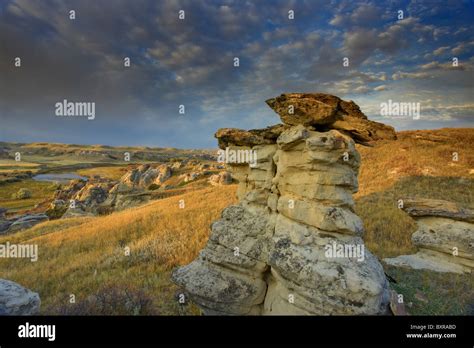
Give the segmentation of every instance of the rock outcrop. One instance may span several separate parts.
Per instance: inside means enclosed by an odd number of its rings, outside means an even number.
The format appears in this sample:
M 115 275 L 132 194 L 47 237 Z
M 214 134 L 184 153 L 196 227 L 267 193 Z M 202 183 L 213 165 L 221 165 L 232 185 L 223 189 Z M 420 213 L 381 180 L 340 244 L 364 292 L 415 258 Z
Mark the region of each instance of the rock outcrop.
M 7 232 L 9 233 L 14 232 L 20 231 L 21 230 L 30 228 L 42 222 L 48 221 L 49 217 L 45 214 L 40 213 L 38 214 L 28 214 L 21 216 L 12 222 Z
M 221 185 L 228 185 L 232 183 L 232 177 L 230 173 L 226 171 L 220 172 L 222 173 L 211 175 L 209 178 L 209 183 L 214 186 Z
M 332 129 L 338 130 L 345 134 L 350 135 L 356 142 L 365 143 L 375 140 L 388 139 L 392 140 L 396 139 L 396 134 L 393 128 L 384 124 L 368 120 L 367 117 L 353 101 L 345 101 L 335 96 L 322 93 L 289 93 L 265 101 L 280 117 L 285 124 L 292 125 L 299 125 L 312 126 L 321 131 Z
M 42 222 L 50 220 L 46 214 L 41 213 L 33 214 L 23 214 L 12 218 L 6 219 L 6 213 L 8 210 L 4 208 L 0 208 L 0 234 L 4 234 L 16 232 L 21 230 L 30 228 Z
M 13 222 L 8 220 L 6 217 L 6 212 L 9 211 L 5 208 L 0 207 L 0 234 L 5 233 L 9 228 Z
M 409 267 L 415 269 L 425 269 L 440 272 L 465 273 L 472 273 L 474 266 L 474 211 L 460 207 L 455 203 L 443 200 L 423 199 L 404 199 L 402 209 L 415 219 L 418 229 L 412 236 L 412 242 L 419 252 L 411 255 L 401 255 L 397 257 L 383 259 L 388 265 Z
M 163 164 L 157 167 L 152 166 L 147 164 L 148 165 L 142 165 L 132 170 L 124 175 L 121 179 L 119 184 L 120 186 L 120 191 L 130 190 L 137 189 L 146 189 L 152 184 L 160 184 L 167 180 L 171 176 L 172 172 L 170 166 Z
M 40 308 L 40 299 L 38 294 L 29 290 L 10 280 L 0 279 L 0 315 L 34 315 L 38 313 Z
M 362 221 L 354 212 L 353 194 L 358 188 L 357 176 L 360 160 L 353 139 L 337 130 L 317 131 L 308 123 L 291 122 L 286 118 L 281 118 L 288 124 L 275 126 L 260 131 L 220 130 L 216 133 L 221 148 L 254 152 L 256 159 L 253 163 L 228 163 L 232 175 L 239 183 L 237 193 L 240 203 L 224 209 L 220 220 L 213 223 L 209 241 L 196 260 L 174 271 L 172 278 L 206 314 L 234 314 L 238 315 L 297 314 L 337 315 L 380 314 L 387 312 L 389 300 L 388 285 L 381 264 L 365 247 L 361 237 L 364 231 Z M 308 106 L 306 110 L 323 110 L 327 118 L 334 117 L 327 106 Z

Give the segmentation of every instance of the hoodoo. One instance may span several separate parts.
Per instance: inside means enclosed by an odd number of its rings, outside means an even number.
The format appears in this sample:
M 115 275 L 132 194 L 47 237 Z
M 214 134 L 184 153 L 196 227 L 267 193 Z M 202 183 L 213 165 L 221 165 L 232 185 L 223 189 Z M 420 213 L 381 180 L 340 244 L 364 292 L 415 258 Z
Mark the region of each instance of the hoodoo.
M 213 223 L 208 243 L 193 262 L 176 270 L 172 278 L 206 314 L 233 314 L 241 315 L 296 314 L 337 315 L 382 314 L 386 312 L 389 299 L 388 285 L 381 264 L 364 246 L 362 237 L 364 230 L 362 220 L 355 214 L 352 196 L 358 189 L 357 177 L 360 161 L 354 142 L 366 143 L 377 139 L 396 139 L 393 128 L 367 119 L 354 102 L 346 102 L 335 96 L 319 93 L 310 94 L 290 93 L 266 101 L 268 105 L 279 114 L 284 124 L 277 125 L 260 130 L 220 129 L 216 134 L 220 148 L 255 150 L 257 161 L 251 166 L 247 163 L 233 163 L 228 165 L 233 177 L 239 182 L 237 194 L 240 202 L 223 210 L 221 219 Z M 326 252 L 333 245 L 360 252 L 342 255 Z

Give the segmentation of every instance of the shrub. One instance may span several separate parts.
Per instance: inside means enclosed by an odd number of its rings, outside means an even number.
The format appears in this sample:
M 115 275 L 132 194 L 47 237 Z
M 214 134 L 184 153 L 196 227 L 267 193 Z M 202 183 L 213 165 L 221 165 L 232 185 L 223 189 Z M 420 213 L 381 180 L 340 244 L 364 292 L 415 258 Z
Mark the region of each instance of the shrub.
M 160 188 L 160 185 L 154 183 L 152 184 L 148 187 L 148 190 L 152 190 L 150 191 L 156 190 Z
M 54 208 L 49 208 L 49 209 L 45 211 L 45 213 L 49 218 L 51 220 L 59 219 L 64 215 L 68 208 L 67 204 L 63 206 Z
M 100 206 L 96 208 L 97 214 L 101 216 L 106 215 L 108 215 L 114 212 L 114 208 L 109 206 Z
M 53 312 L 60 315 L 148 315 L 152 315 L 156 314 L 153 305 L 153 301 L 151 297 L 142 290 L 130 285 L 124 285 L 110 284 L 101 287 L 93 294 L 84 299 L 76 299 L 76 303 L 68 303 L 51 309 Z
M 32 192 L 25 188 L 20 188 L 18 192 L 12 195 L 12 198 L 15 199 L 27 199 L 32 197 Z

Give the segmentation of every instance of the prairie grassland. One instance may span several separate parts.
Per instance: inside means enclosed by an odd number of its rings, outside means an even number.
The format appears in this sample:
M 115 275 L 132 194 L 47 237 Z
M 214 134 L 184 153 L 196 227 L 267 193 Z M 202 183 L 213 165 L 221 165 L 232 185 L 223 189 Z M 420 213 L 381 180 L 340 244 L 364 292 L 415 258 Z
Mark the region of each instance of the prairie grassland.
M 13 235 L 0 237 L 0 243 L 39 243 L 39 260 L 34 264 L 28 260 L 0 259 L 0 277 L 13 280 L 40 293 L 42 300 L 42 313 L 61 314 L 198 314 L 198 310 L 192 306 L 179 307 L 174 297 L 177 289 L 170 281 L 170 273 L 174 266 L 190 263 L 206 243 L 210 230 L 209 224 L 218 218 L 225 207 L 235 202 L 236 185 L 217 187 L 204 187 L 204 180 L 199 180 L 169 193 L 176 195 L 143 206 L 101 217 L 50 221 Z M 422 197 L 451 200 L 472 208 L 474 200 L 474 159 L 472 154 L 474 129 L 401 132 L 396 142 L 381 142 L 370 148 L 358 148 L 362 156 L 362 166 L 359 178 L 360 190 L 356 197 L 356 212 L 363 220 L 366 230 L 364 239 L 369 250 L 380 258 L 414 252 L 410 238 L 416 227 L 412 219 L 397 207 L 397 199 L 405 197 Z M 405 297 L 410 314 L 474 314 L 474 277 L 470 275 L 454 275 L 385 266 L 385 271 L 398 282 L 391 285 Z M 69 304 L 70 294 L 76 295 L 76 305 Z M 185 209 L 179 209 L 179 199 L 184 199 Z M 452 152 L 458 152 L 458 161 L 452 161 Z M 125 256 L 125 247 L 130 247 L 130 256 Z M 124 308 L 123 303 L 132 303 L 131 307 Z
M 181 310 L 174 298 L 176 287 L 170 282 L 169 275 L 174 266 L 188 263 L 195 258 L 207 241 L 210 223 L 220 217 L 221 209 L 235 202 L 235 185 L 225 187 L 208 188 L 161 200 L 139 207 L 101 217 L 51 221 L 38 225 L 31 229 L 9 236 L 0 237 L 0 244 L 10 241 L 9 243 L 38 244 L 39 258 L 37 262 L 21 259 L 0 259 L 0 277 L 13 280 L 40 293 L 43 313 L 74 313 L 76 306 L 82 306 L 90 300 L 89 295 L 96 293 L 103 294 L 104 284 L 113 284 L 112 289 L 119 289 L 119 293 L 124 289 L 133 294 L 140 291 L 139 298 L 152 299 L 150 306 L 155 314 L 178 314 Z M 150 314 L 149 310 L 135 310 L 127 314 Z M 69 304 L 70 294 L 76 295 L 76 305 Z M 98 310 L 97 306 L 85 306 L 91 314 Z M 110 312 L 96 314 L 124 314 L 109 308 Z M 185 207 L 181 209 L 178 202 L 184 199 Z M 190 312 L 196 311 L 192 306 L 183 310 Z M 126 257 L 126 248 L 130 248 L 130 255 Z
M 37 163 L 28 162 L 24 161 L 18 162 L 12 159 L 0 159 L 0 174 L 5 173 L 11 173 L 15 171 L 28 171 L 35 172 L 38 170 L 39 164 Z
M 0 186 L 0 206 L 8 209 L 12 212 L 16 212 L 31 209 L 37 204 L 47 199 L 52 197 L 56 188 L 51 182 L 44 182 L 29 179 L 18 182 L 8 183 Z M 21 199 L 12 198 L 12 195 L 22 188 L 27 188 L 32 194 L 31 198 Z
M 359 175 L 359 190 L 355 197 L 362 197 L 374 192 L 380 192 L 394 185 L 400 178 L 414 176 L 459 177 L 474 178 L 474 128 L 450 129 L 446 129 L 409 131 L 397 132 L 398 140 L 394 141 L 384 141 L 376 142 L 373 147 L 357 146 L 362 158 L 362 162 Z M 453 152 L 458 154 L 457 162 L 453 160 Z
M 474 127 L 465 129 L 446 129 L 399 132 L 397 141 L 385 141 L 377 142 L 374 147 L 358 147 L 362 160 L 359 176 L 359 192 L 355 195 L 356 203 L 356 211 L 363 219 L 366 230 L 365 239 L 368 247 L 380 257 L 388 257 L 413 251 L 411 244 L 411 236 L 417 227 L 409 216 L 397 208 L 397 200 L 409 197 L 429 198 L 450 200 L 465 206 L 473 206 L 474 198 Z M 458 154 L 458 161 L 453 161 L 453 152 Z

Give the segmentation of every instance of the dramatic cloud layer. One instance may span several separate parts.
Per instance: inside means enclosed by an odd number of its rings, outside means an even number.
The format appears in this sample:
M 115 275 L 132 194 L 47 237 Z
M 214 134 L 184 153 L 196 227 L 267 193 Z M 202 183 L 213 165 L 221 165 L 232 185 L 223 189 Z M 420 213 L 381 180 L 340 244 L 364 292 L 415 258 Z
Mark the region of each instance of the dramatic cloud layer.
M 82 0 L 68 1 L 0 0 L 0 140 L 28 142 L 37 141 L 188 147 L 215 147 L 213 134 L 218 127 L 255 128 L 277 123 L 279 118 L 264 104 L 264 100 L 284 92 L 317 91 L 333 93 L 343 98 L 355 100 L 370 118 L 394 125 L 398 129 L 473 126 L 474 50 L 473 27 L 474 3 L 469 1 L 386 1 L 365 1 L 271 0 L 171 1 Z M 63 100 L 96 102 L 96 119 L 55 117 L 55 103 Z M 420 120 L 380 115 L 380 104 L 389 101 L 421 103 Z M 124 67 L 124 57 L 130 57 L 131 67 Z M 185 10 L 185 20 L 179 20 L 179 10 Z M 21 58 L 21 67 L 15 67 L 15 57 Z M 185 105 L 185 115 L 179 114 L 179 105 Z M 76 19 L 70 20 L 70 10 L 75 10 Z M 344 57 L 349 59 L 349 66 L 343 66 Z M 235 57 L 239 58 L 239 67 L 234 66 Z M 294 19 L 289 18 L 289 10 L 294 11 Z M 459 65 L 452 66 L 455 57 Z

